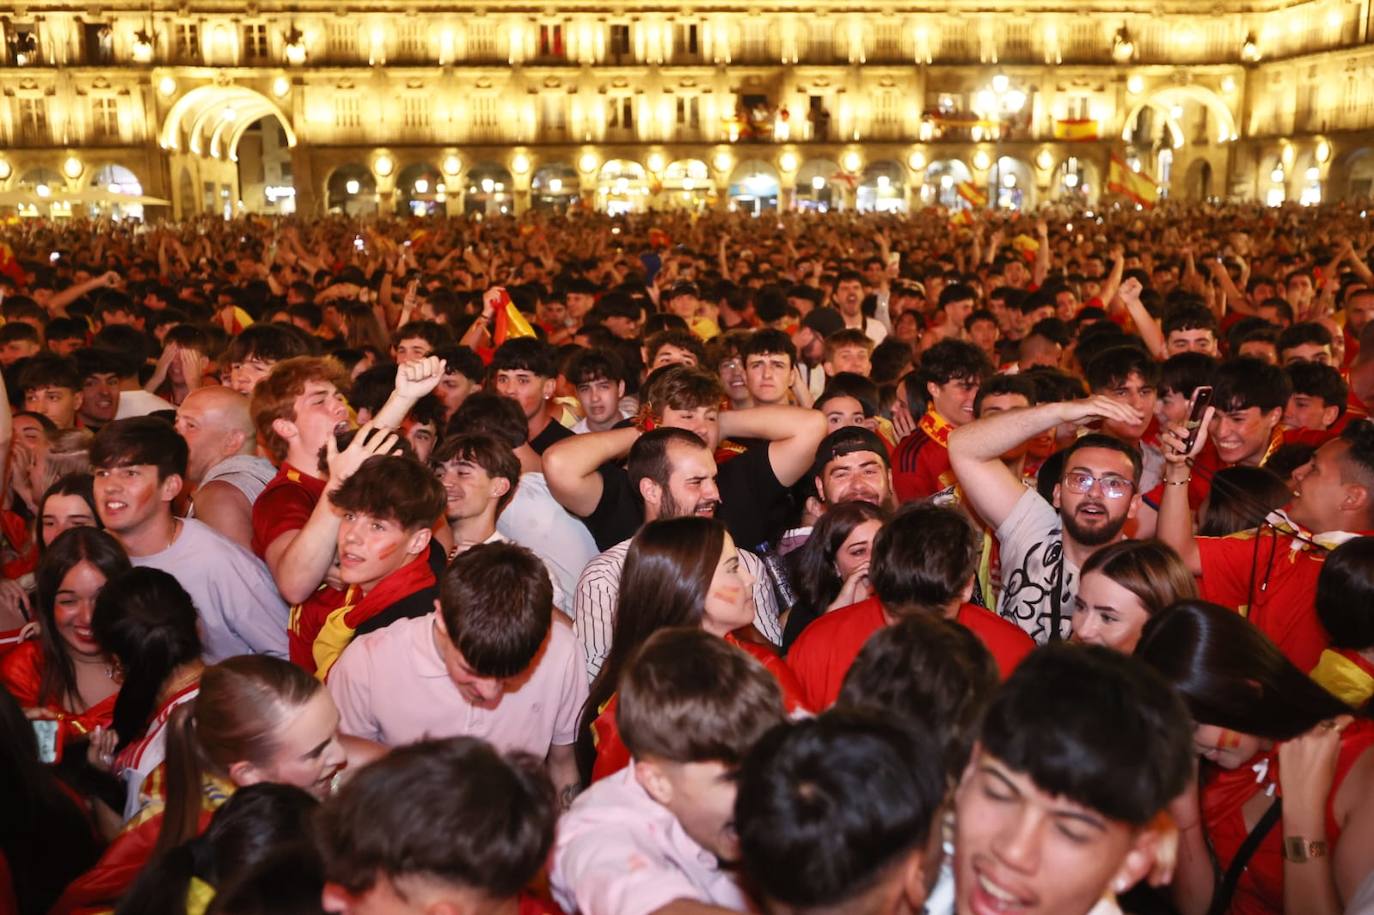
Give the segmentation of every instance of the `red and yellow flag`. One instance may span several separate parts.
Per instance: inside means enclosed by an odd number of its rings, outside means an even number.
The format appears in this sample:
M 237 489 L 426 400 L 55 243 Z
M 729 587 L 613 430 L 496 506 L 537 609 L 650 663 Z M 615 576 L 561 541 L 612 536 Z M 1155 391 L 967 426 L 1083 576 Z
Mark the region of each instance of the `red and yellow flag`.
M 1148 209 L 1155 205 L 1159 197 L 1159 189 L 1152 177 L 1143 171 L 1136 172 L 1114 153 L 1110 161 L 1107 185 L 1109 191 L 1121 194 L 1141 206 Z
M 1061 120 L 1055 119 L 1053 123 L 1053 135 L 1055 139 L 1067 141 L 1089 141 L 1099 139 L 1099 122 L 1094 119 L 1069 119 Z
M 985 208 L 988 204 L 988 196 L 986 190 L 970 182 L 966 181 L 958 183 L 956 190 L 959 196 L 971 206 L 976 209 Z
M 498 347 L 508 339 L 519 337 L 532 337 L 536 335 L 528 321 L 513 303 L 505 289 L 500 289 L 501 299 L 494 313 L 492 333 L 493 345 Z

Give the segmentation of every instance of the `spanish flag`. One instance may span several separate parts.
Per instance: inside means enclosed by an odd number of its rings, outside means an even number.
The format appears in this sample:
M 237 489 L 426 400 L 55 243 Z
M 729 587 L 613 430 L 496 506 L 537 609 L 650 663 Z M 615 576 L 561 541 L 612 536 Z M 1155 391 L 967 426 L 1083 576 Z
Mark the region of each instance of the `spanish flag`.
M 1071 119 L 1061 120 L 1055 119 L 1053 123 L 1053 135 L 1056 140 L 1073 141 L 1090 141 L 1099 139 L 1099 122 L 1094 119 Z
M 956 188 L 958 195 L 972 207 L 976 209 L 985 208 L 988 204 L 988 196 L 986 191 L 971 182 L 966 181 L 958 184 Z
M 1109 191 L 1121 194 L 1144 208 L 1153 208 L 1159 197 L 1158 188 L 1154 181 L 1147 173 L 1134 171 L 1114 153 L 1110 161 L 1107 185 Z
M 534 337 L 535 332 L 525 317 L 514 305 L 505 289 L 500 288 L 501 300 L 495 312 L 492 333 L 493 345 L 498 347 L 508 339 L 519 337 Z

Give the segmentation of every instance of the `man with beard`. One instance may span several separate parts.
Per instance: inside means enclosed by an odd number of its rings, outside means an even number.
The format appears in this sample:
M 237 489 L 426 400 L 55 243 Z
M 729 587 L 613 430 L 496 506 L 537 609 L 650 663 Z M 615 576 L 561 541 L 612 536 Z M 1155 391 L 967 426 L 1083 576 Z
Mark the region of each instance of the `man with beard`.
M 1050 503 L 1025 486 L 1000 458 L 1003 454 L 1061 423 L 1081 424 L 1102 420 L 1128 425 L 1141 423 L 1142 417 L 1133 407 L 1101 394 L 1084 400 L 1051 403 L 989 416 L 955 430 L 949 440 L 950 460 L 960 485 L 975 511 L 996 531 L 1000 547 L 1003 587 L 999 613 L 1022 627 L 1039 643 L 1068 637 L 1080 566 L 1096 548 L 1121 538 L 1124 526 L 1139 509 L 1140 453 L 1117 438 L 1099 433 L 1084 434 L 1064 451 L 1063 466 Z
M 643 500 L 643 523 L 689 515 L 714 516 L 721 503 L 715 459 L 705 442 L 693 432 L 675 427 L 659 427 L 640 436 L 630 450 L 626 469 L 632 484 Z M 628 538 L 601 553 L 587 564 L 578 582 L 574 598 L 574 626 L 584 649 L 590 678 L 594 680 L 610 650 L 621 574 L 632 538 Z M 753 580 L 757 628 L 775 644 L 781 641 L 777 602 L 767 573 L 757 555 L 741 548 L 739 552 L 742 567 Z

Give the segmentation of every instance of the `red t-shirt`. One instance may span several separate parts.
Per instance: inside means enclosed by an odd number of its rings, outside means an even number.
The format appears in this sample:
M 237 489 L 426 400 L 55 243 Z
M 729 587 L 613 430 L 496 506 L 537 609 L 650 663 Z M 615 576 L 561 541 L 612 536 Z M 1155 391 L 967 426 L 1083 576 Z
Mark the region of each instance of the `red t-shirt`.
M 787 661 L 800 684 L 803 697 L 812 709 L 822 710 L 832 705 L 838 697 L 845 675 L 869 638 L 888 623 L 881 604 L 875 595 L 863 601 L 828 613 L 807 626 L 790 649 Z M 1033 641 L 1017 626 L 973 605 L 963 604 L 955 620 L 970 628 L 994 657 L 1001 676 L 1004 680 L 1015 667 L 1034 647 Z
M 265 558 L 265 551 L 280 535 L 303 528 L 324 492 L 327 481 L 294 468 L 288 463 L 282 462 L 277 473 L 254 502 L 252 513 L 252 549 L 261 558 Z
M 1294 664 L 1304 671 L 1312 670 L 1330 641 L 1316 614 L 1314 602 L 1316 585 L 1326 551 L 1266 529 L 1259 535 L 1254 529 L 1225 537 L 1196 537 L 1202 569 L 1200 593 L 1203 599 L 1237 610 L 1263 632 Z
M 952 426 L 935 412 L 929 411 L 922 418 L 920 425 L 899 443 L 892 457 L 893 486 L 900 502 L 907 502 L 929 497 L 955 484 L 956 480 L 950 464 L 947 441 Z

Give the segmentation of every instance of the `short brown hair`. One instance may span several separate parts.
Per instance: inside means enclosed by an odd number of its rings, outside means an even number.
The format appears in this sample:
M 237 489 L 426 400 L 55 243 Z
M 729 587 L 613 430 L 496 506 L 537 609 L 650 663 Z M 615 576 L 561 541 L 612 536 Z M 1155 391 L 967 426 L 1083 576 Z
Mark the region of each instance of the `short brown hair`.
M 327 496 L 334 506 L 344 511 L 360 512 L 375 518 L 394 521 L 408 532 L 430 527 L 445 511 L 445 494 L 442 486 L 427 467 L 412 457 L 393 455 L 376 455 L 369 458 L 336 490 Z
M 863 348 L 871 354 L 875 345 L 874 341 L 866 335 L 863 330 L 855 328 L 845 328 L 830 335 L 825 339 L 823 360 L 831 361 L 840 348 L 857 346 Z
M 652 372 L 646 380 L 642 393 L 642 400 L 654 417 L 661 418 L 666 409 L 693 410 L 705 407 L 718 408 L 726 401 L 725 391 L 718 375 L 707 369 L 699 366 L 669 365 Z
M 876 596 L 890 610 L 941 610 L 960 597 L 976 573 L 981 547 L 981 538 L 963 513 L 955 509 L 924 503 L 908 503 L 879 531 L 873 542 L 869 577 Z
M 557 809 L 554 790 L 541 761 L 523 753 L 502 754 L 480 738 L 458 737 L 400 747 L 361 769 L 319 812 L 319 841 L 327 877 L 355 894 L 368 891 L 381 876 L 392 880 L 415 875 L 457 887 L 475 890 L 495 900 L 511 899 L 537 875 L 553 843 Z
M 450 462 L 466 461 L 481 467 L 491 478 L 505 478 L 510 484 L 509 490 L 497 500 L 497 515 L 504 510 L 514 496 L 520 480 L 520 463 L 509 444 L 489 434 L 480 432 L 469 432 L 446 438 L 430 457 L 430 467 L 437 471 Z
M 763 666 L 738 648 L 698 628 L 668 628 L 653 634 L 633 657 L 620 681 L 616 722 L 621 736 L 634 759 L 652 755 L 676 763 L 713 761 L 736 766 L 761 735 L 785 719 L 781 690 L 775 678 Z
M 553 612 L 553 592 L 550 577 L 542 561 L 526 548 L 511 543 L 495 542 L 476 545 L 455 558 L 443 573 L 440 583 L 440 610 L 449 639 L 476 673 L 484 677 L 514 677 L 529 667 L 549 633 Z
M 341 391 L 347 390 L 349 378 L 342 365 L 331 357 L 300 356 L 284 360 L 274 365 L 270 373 L 255 386 L 250 400 L 250 410 L 260 442 L 275 463 L 285 461 L 288 449 L 287 443 L 272 427 L 277 419 L 295 420 L 295 400 L 303 394 L 307 383 L 314 381 L 334 384 Z

